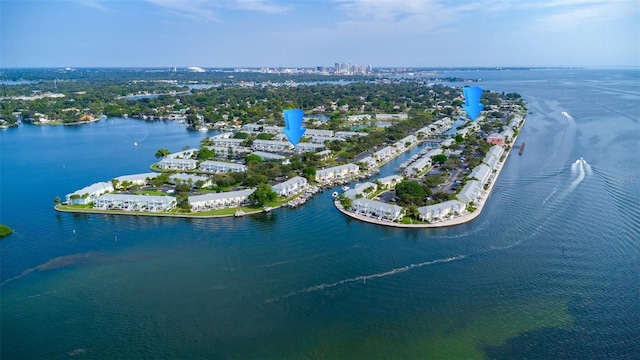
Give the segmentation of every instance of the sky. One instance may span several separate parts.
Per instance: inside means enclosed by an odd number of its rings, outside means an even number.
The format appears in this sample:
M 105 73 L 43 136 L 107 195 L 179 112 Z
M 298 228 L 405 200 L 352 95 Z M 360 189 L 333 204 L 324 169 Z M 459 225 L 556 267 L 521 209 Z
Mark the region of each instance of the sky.
M 378 0 L 60 0 L 0 0 L 0 68 L 27 67 L 293 67 L 331 66 L 335 63 L 348 62 L 376 67 L 413 67 L 602 66 L 640 66 L 640 0 Z

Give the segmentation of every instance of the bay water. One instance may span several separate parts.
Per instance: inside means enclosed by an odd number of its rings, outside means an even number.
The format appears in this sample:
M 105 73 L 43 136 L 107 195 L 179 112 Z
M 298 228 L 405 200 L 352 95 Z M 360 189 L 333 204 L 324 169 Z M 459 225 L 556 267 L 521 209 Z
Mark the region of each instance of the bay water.
M 26 125 L 0 131 L 0 221 L 16 231 L 0 242 L 0 358 L 5 359 L 40 358 L 427 358 L 635 358 L 640 348 L 640 157 L 640 71 L 636 69 L 541 69 L 509 71 L 449 71 L 442 76 L 483 78 L 477 85 L 487 90 L 522 93 L 531 111 L 517 141 L 527 143 L 523 155 L 512 152 L 482 213 L 475 221 L 455 227 L 435 229 L 397 229 L 358 222 L 337 212 L 329 189 L 301 207 L 241 218 L 195 219 L 57 213 L 52 201 L 87 185 L 122 175 L 147 172 L 157 149 L 165 147 L 172 151 L 197 146 L 206 133 L 190 132 L 176 122 L 151 122 L 116 118 L 76 127 Z M 390 174 L 411 152 L 383 167 L 382 175 Z

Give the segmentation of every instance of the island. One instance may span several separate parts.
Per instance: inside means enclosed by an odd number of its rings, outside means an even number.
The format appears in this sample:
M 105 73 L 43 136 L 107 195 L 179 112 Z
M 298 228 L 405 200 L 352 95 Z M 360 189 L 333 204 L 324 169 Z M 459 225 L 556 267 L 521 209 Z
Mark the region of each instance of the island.
M 272 210 L 284 206 L 297 207 L 324 189 L 343 188 L 333 192 L 335 208 L 346 215 L 366 222 L 399 227 L 430 227 L 449 226 L 471 221 L 479 215 L 515 143 L 526 116 L 526 105 L 519 94 L 483 91 L 482 98 L 485 108 L 475 122 L 469 119 L 462 108 L 462 88 L 413 79 L 390 80 L 371 82 L 356 82 L 346 85 L 324 84 L 298 85 L 292 87 L 266 86 L 257 89 L 243 85 L 225 85 L 223 89 L 211 87 L 190 95 L 176 95 L 165 112 L 175 107 L 187 114 L 186 126 L 218 130 L 218 134 L 205 138 L 197 149 L 184 148 L 173 152 L 164 147 L 156 152 L 157 162 L 149 165 L 152 172 L 119 176 L 86 187 L 55 200 L 57 211 L 160 216 L 195 217 L 239 216 Z M 282 109 L 304 104 L 306 133 L 294 148 L 284 135 Z M 395 158 L 417 147 L 422 148 L 389 176 L 379 177 L 380 168 Z M 215 111 L 221 118 L 203 116 L 205 111 Z M 220 106 L 213 108 L 208 104 L 211 98 Z
M 1 239 L 12 234 L 13 232 L 13 230 L 9 227 L 5 225 L 1 224 L 0 225 L 0 239 Z

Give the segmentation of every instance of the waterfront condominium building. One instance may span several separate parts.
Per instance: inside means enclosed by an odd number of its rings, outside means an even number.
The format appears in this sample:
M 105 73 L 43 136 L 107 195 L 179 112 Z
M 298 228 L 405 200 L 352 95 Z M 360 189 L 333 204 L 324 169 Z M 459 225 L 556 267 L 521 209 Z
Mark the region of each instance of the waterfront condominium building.
M 272 186 L 272 190 L 281 196 L 286 196 L 302 191 L 308 187 L 308 182 L 306 178 L 298 176 L 292 178 L 276 185 Z
M 140 195 L 126 194 L 104 194 L 96 199 L 94 202 L 94 208 L 105 210 L 137 211 L 160 212 L 168 211 L 172 209 L 176 206 L 176 198 L 171 196 Z
M 418 210 L 419 215 L 418 216 L 420 220 L 427 221 L 441 220 L 450 215 L 462 215 L 466 208 L 465 204 L 459 201 L 455 200 L 450 200 L 442 203 L 427 206 L 419 207 Z
M 241 206 L 250 202 L 249 197 L 255 190 L 255 188 L 249 189 L 236 191 L 216 193 L 211 193 L 200 195 L 189 196 L 188 201 L 193 211 L 202 211 Z
M 221 173 L 232 172 L 242 172 L 246 171 L 246 166 L 241 164 L 227 162 L 215 161 L 202 161 L 199 166 L 199 170 L 207 172 Z
M 351 163 L 342 165 L 319 170 L 316 171 L 316 181 L 323 182 L 328 182 L 333 180 L 346 178 L 350 176 L 355 175 L 359 173 L 359 166 Z
M 66 195 L 66 204 L 83 205 L 88 204 L 92 202 L 101 195 L 105 193 L 115 191 L 111 182 L 100 182 L 93 184 L 69 194 Z
M 365 198 L 360 198 L 352 201 L 351 209 L 358 214 L 360 214 L 380 220 L 397 221 L 401 220 L 403 217 L 403 208 L 399 206 L 386 203 Z

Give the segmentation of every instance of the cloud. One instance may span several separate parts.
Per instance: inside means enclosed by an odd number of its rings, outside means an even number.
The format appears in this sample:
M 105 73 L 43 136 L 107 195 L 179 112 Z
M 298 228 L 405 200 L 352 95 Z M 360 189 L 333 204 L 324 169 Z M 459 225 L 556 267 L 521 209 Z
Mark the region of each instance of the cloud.
M 191 19 L 202 19 L 219 22 L 218 14 L 208 7 L 208 2 L 204 0 L 146 0 L 147 2 L 159 7 L 164 15 L 183 17 Z
M 220 13 L 226 10 L 253 11 L 267 13 L 281 13 L 286 11 L 290 8 L 269 0 L 227 0 L 220 1 L 198 0 L 145 0 L 161 9 L 164 15 L 183 17 L 191 19 L 203 19 L 217 22 L 221 21 Z
M 632 1 L 615 1 L 611 2 L 579 0 L 557 0 L 548 4 L 549 7 L 553 6 L 554 8 L 550 13 L 537 18 L 533 24 L 537 29 L 549 31 L 562 31 L 587 25 L 600 21 L 611 21 L 625 18 L 631 16 L 637 16 L 639 8 L 638 2 Z
M 275 3 L 275 2 L 267 0 L 236 0 L 230 7 L 234 9 L 240 10 L 255 11 L 267 13 L 280 13 L 289 10 L 289 7 Z
M 114 10 L 104 5 L 104 1 L 90 0 L 86 0 L 84 1 L 76 1 L 76 3 L 80 4 L 80 5 L 98 10 L 103 11 L 112 11 Z

